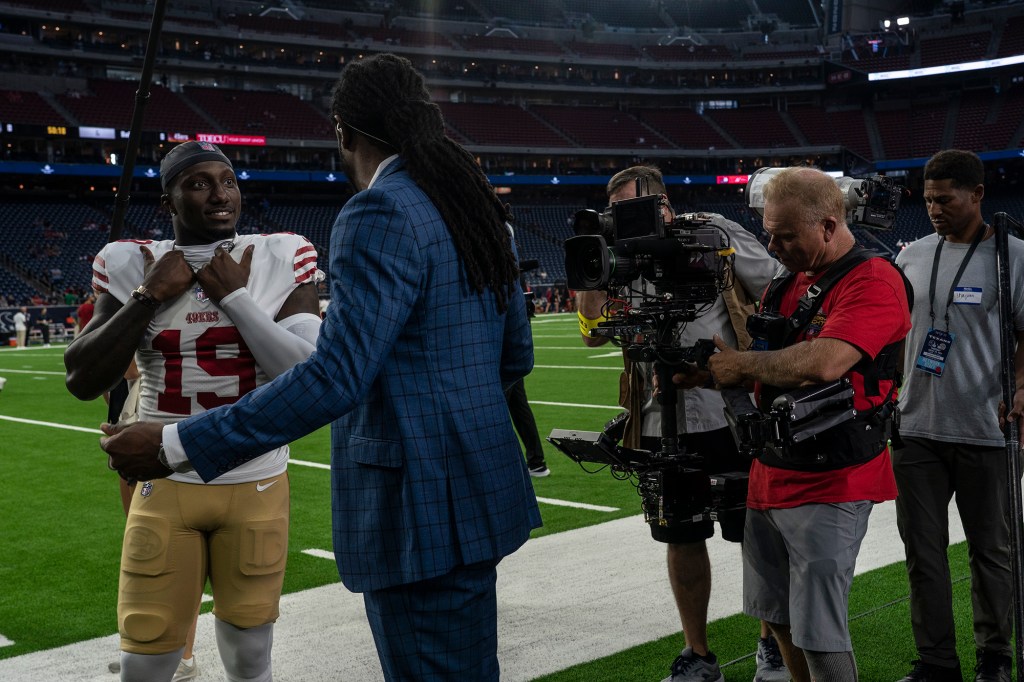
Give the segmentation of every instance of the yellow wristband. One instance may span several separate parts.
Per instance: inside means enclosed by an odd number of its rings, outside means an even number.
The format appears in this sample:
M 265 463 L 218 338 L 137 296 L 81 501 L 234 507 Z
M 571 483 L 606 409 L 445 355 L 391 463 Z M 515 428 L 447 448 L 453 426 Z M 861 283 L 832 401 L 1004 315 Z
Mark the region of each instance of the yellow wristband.
M 598 318 L 592 319 L 586 317 L 579 311 L 576 312 L 579 320 L 581 335 L 589 337 L 590 335 L 590 331 L 598 326 L 599 323 L 608 319 L 606 316 L 602 315 Z

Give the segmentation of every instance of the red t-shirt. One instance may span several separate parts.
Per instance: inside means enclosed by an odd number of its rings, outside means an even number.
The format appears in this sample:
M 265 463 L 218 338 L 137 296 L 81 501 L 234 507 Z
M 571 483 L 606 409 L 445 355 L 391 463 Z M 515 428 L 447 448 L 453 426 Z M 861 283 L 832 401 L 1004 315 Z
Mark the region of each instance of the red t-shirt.
M 904 284 L 894 266 L 880 258 L 873 258 L 857 266 L 829 290 L 820 309 L 800 339 L 834 338 L 851 344 L 873 359 L 885 345 L 904 339 L 910 328 L 910 317 Z M 796 471 L 769 466 L 755 460 L 751 467 L 747 505 L 754 509 L 789 508 L 811 503 L 832 503 L 866 500 L 877 502 L 895 499 L 897 492 L 889 452 L 887 447 L 882 454 L 867 462 L 841 469 L 821 472 Z M 891 381 L 880 381 L 879 396 L 864 396 L 863 376 L 852 372 L 845 375 L 851 379 L 854 391 L 854 408 L 862 412 L 880 404 L 888 393 Z M 791 315 L 800 297 L 821 275 L 808 276 L 799 272 L 784 294 L 780 307 L 780 314 Z
M 94 313 L 94 304 L 87 302 L 80 305 L 77 310 L 78 321 L 79 323 L 79 329 L 83 329 L 91 319 Z

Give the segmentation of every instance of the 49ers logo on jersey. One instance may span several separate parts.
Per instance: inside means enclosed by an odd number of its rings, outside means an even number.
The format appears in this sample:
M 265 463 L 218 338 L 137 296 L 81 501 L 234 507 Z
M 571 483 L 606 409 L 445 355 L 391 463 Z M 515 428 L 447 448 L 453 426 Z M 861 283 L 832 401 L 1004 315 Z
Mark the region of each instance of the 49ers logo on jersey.
M 185 320 L 187 324 L 208 323 L 217 323 L 219 320 L 219 311 L 202 311 L 200 312 L 193 312 L 186 314 Z

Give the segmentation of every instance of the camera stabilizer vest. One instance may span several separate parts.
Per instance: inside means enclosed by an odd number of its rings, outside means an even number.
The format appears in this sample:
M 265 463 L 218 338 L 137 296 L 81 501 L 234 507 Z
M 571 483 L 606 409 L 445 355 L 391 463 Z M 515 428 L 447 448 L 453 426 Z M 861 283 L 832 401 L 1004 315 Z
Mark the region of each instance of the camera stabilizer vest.
M 808 471 L 825 471 L 838 469 L 870 461 L 884 450 L 892 433 L 894 422 L 898 422 L 898 410 L 893 396 L 902 378 L 898 370 L 903 340 L 884 346 L 874 359 L 862 358 L 850 371 L 862 375 L 865 395 L 872 397 L 880 395 L 880 380 L 892 380 L 889 390 L 881 404 L 867 413 L 856 415 L 853 419 L 828 429 L 801 443 L 789 446 L 784 454 L 768 447 L 758 458 L 765 464 L 781 468 Z M 799 300 L 796 309 L 786 320 L 786 332 L 780 347 L 791 346 L 806 329 L 820 309 L 829 290 L 857 266 L 873 258 L 883 258 L 878 254 L 856 245 L 852 250 L 830 266 Z M 762 312 L 778 313 L 785 290 L 792 284 L 795 275 L 791 273 L 786 277 L 773 280 L 766 291 L 761 308 Z M 764 384 L 761 389 L 761 405 L 769 404 L 786 390 Z M 903 281 L 911 305 L 913 300 L 911 285 L 900 269 L 893 264 Z

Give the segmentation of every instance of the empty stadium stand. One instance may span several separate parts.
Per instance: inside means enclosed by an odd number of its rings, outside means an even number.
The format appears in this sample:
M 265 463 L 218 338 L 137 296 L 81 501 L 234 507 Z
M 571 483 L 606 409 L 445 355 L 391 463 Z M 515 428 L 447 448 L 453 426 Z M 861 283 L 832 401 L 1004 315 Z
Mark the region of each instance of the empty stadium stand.
M 59 104 L 74 115 L 77 125 L 111 127 L 127 130 L 130 126 L 136 92 L 138 88 L 137 82 L 90 79 L 87 91 L 62 93 L 55 96 Z M 211 123 L 187 105 L 180 95 L 158 84 L 153 84 L 150 89 L 150 99 L 146 105 L 143 129 L 158 131 L 180 131 L 192 133 L 209 129 Z
M 332 135 L 332 127 L 325 113 L 314 108 L 308 103 L 291 94 L 275 91 L 257 91 L 187 86 L 184 94 L 197 104 L 225 129 L 239 133 L 291 139 L 324 139 Z
M 476 144 L 526 147 L 546 149 L 561 148 L 570 148 L 576 145 L 571 140 L 530 112 L 515 105 L 476 103 L 439 103 L 449 127 L 459 132 L 469 141 Z
M 628 112 L 606 107 L 587 107 L 552 105 L 537 105 L 530 110 L 550 123 L 581 146 L 599 148 L 664 148 L 673 146 L 669 141 L 653 129 L 646 126 Z

